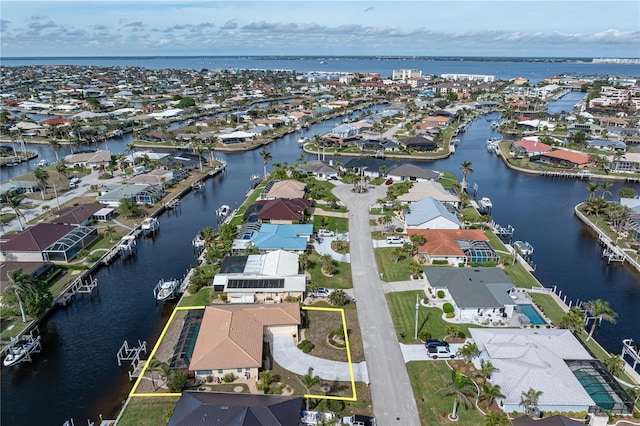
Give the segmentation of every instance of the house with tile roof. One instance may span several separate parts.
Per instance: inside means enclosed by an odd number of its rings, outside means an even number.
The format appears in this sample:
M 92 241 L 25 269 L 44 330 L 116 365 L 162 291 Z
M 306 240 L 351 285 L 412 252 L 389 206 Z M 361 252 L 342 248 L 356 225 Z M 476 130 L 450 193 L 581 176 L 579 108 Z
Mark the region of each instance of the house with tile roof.
M 227 305 L 206 307 L 196 342 L 190 362 L 189 369 L 195 373 L 196 377 L 206 378 L 210 376 L 221 379 L 229 373 L 239 376 L 257 378 L 262 365 L 264 342 L 269 342 L 274 335 L 288 335 L 297 342 L 298 328 L 301 322 L 300 309 L 298 303 L 283 303 L 271 305 Z
M 82 167 L 92 169 L 102 169 L 109 165 L 111 161 L 111 152 L 106 150 L 99 150 L 95 152 L 72 154 L 65 156 L 64 161 L 67 166 L 72 167 Z
M 408 229 L 409 236 L 416 235 L 421 235 L 425 238 L 425 242 L 418 247 L 418 253 L 423 263 L 446 262 L 451 266 L 469 265 L 474 262 L 486 262 L 491 261 L 496 263 L 499 261 L 499 257 L 489 244 L 489 240 L 482 230 L 475 229 Z
M 262 196 L 263 199 L 297 199 L 304 198 L 306 187 L 306 183 L 291 179 L 278 181 L 273 184 L 267 193 Z
M 588 155 L 579 152 L 564 150 L 557 150 L 536 155 L 531 157 L 530 161 L 537 162 L 553 166 L 557 166 L 571 168 L 586 168 L 590 166 L 591 162 Z
M 161 199 L 165 194 L 164 189 L 161 185 L 131 184 L 120 184 L 106 185 L 97 198 L 98 202 L 105 204 L 111 207 L 118 207 L 123 198 L 129 199 L 137 204 L 153 204 Z
M 460 200 L 459 196 L 445 189 L 441 183 L 430 180 L 426 181 L 421 181 L 414 183 L 408 192 L 397 197 L 400 202 L 411 204 L 426 198 L 431 197 L 440 202 L 448 204 L 458 208 L 460 204 Z
M 107 206 L 95 203 L 94 203 L 92 204 L 82 204 L 66 207 L 57 212 L 54 218 L 49 221 L 51 223 L 65 224 L 69 225 L 82 226 L 88 225 L 94 217 L 94 214 Z
M 313 231 L 313 224 L 262 224 L 259 231 L 253 233 L 249 239 L 250 247 L 255 247 L 262 253 L 279 249 L 300 253 L 306 250 Z
M 512 149 L 515 156 L 520 157 L 531 157 L 535 155 L 540 155 L 551 151 L 553 147 L 544 143 L 532 140 L 520 140 L 512 142 Z
M 309 176 L 314 176 L 320 179 L 328 179 L 334 177 L 338 178 L 338 170 L 331 165 L 319 160 L 313 160 L 294 166 L 296 171 L 307 174 Z
M 280 303 L 290 297 L 302 300 L 306 289 L 306 274 L 299 274 L 298 254 L 280 250 L 276 250 L 264 254 L 243 256 L 228 256 L 223 259 L 220 271 L 214 278 L 213 283 L 214 290 L 223 292 L 228 295 L 229 303 Z
M 409 210 L 405 215 L 405 229 L 459 229 L 461 223 L 459 218 L 453 213 L 448 210 L 445 205 L 431 197 L 427 197 L 410 205 Z
M 442 175 L 438 172 L 410 164 L 403 164 L 388 170 L 387 176 L 392 177 L 396 181 L 412 181 L 417 182 L 431 180 L 438 181 Z
M 288 224 L 304 222 L 311 207 L 311 201 L 307 199 L 299 198 L 290 199 L 286 198 L 277 198 L 279 199 L 259 200 L 247 209 L 244 216 L 245 220 L 252 221 L 258 220 L 262 222 L 267 222 L 277 224 Z

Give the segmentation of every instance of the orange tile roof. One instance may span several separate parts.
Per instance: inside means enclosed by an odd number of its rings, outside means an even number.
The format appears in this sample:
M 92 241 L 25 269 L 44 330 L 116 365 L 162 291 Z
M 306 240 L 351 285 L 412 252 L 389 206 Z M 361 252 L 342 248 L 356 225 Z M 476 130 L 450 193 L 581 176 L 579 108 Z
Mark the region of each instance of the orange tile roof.
M 464 253 L 456 244 L 454 240 L 489 241 L 483 231 L 475 229 L 453 229 L 447 230 L 425 229 L 407 229 L 410 236 L 415 234 L 425 236 L 426 242 L 418 248 L 418 253 L 427 253 L 432 256 L 443 256 L 464 255 Z
M 300 325 L 300 309 L 297 303 L 284 303 L 276 305 L 239 305 L 211 306 L 206 308 L 190 364 L 189 370 L 211 370 L 237 368 L 261 367 L 262 362 L 263 335 L 265 326 L 286 325 Z
M 589 163 L 589 159 L 588 155 L 582 153 L 563 150 L 558 150 L 543 154 L 548 157 L 558 158 L 559 159 L 568 161 L 577 164 L 585 164 Z

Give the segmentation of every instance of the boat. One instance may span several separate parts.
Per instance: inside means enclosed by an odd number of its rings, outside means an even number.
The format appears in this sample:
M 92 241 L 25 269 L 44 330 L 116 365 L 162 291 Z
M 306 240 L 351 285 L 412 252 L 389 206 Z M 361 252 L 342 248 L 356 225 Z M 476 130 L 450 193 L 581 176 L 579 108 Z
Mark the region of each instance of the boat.
M 492 203 L 489 197 L 482 197 L 478 202 L 478 204 L 482 209 L 489 210 L 492 208 Z
M 223 205 L 215 211 L 219 219 L 223 219 L 227 217 L 229 215 L 230 211 L 230 207 L 227 205 Z
M 161 279 L 153 290 L 154 296 L 157 301 L 164 301 L 169 300 L 174 298 L 179 287 L 180 281 L 176 279 L 166 280 Z
M 198 190 L 203 188 L 204 187 L 204 183 L 201 181 L 196 181 L 191 184 L 191 188 L 194 190 Z
M 128 235 L 123 237 L 117 247 L 119 252 L 123 254 L 130 254 L 135 248 L 137 243 L 136 242 L 135 236 L 131 235 Z
M 117 129 L 113 131 L 113 136 L 118 137 L 122 136 L 123 135 L 123 131 L 121 129 Z
M 180 200 L 179 198 L 175 198 L 165 203 L 165 208 L 171 209 L 174 208 L 178 207 L 180 204 Z
M 8 353 L 3 361 L 3 366 L 12 366 L 30 359 L 29 355 L 38 349 L 40 342 L 40 336 L 32 336 L 25 340 L 16 340 L 12 345 L 8 351 Z
M 514 241 L 514 246 L 518 252 L 519 251 L 523 256 L 530 256 L 534 253 L 534 249 L 529 242 L 523 241 Z
M 36 167 L 45 167 L 49 165 L 50 164 L 47 160 L 43 159 L 36 163 Z
M 203 237 L 202 232 L 199 232 L 194 238 L 192 241 L 192 245 L 194 248 L 199 250 L 204 249 L 205 245 L 205 241 Z
M 303 144 L 309 142 L 309 139 L 306 137 L 301 137 L 298 139 L 298 143 L 301 144 Z
M 258 186 L 262 181 L 262 176 L 258 174 L 252 174 L 250 178 L 251 186 L 252 189 Z
M 159 220 L 155 217 L 149 217 L 144 219 L 141 225 L 141 229 L 144 231 L 149 232 L 153 232 L 159 229 Z

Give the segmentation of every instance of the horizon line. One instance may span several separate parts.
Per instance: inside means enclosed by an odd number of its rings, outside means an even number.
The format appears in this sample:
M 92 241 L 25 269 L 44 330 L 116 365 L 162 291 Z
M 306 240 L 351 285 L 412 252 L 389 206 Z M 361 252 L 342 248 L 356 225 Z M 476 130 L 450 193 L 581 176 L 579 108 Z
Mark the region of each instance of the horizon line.
M 203 57 L 212 58 L 295 58 L 328 59 L 335 58 L 339 59 L 350 58 L 403 59 L 449 59 L 453 58 L 458 59 L 555 59 L 574 60 L 597 59 L 612 59 L 635 60 L 640 59 L 640 57 L 602 56 L 523 56 L 511 55 L 507 56 L 493 55 L 312 55 L 278 54 L 269 54 L 219 55 L 153 55 L 145 54 L 143 55 L 77 55 L 73 56 L 57 55 L 47 56 L 43 55 L 29 56 L 4 56 L 0 55 L 0 59 L 12 60 L 17 59 L 91 59 L 98 58 L 102 59 L 133 58 L 199 58 Z

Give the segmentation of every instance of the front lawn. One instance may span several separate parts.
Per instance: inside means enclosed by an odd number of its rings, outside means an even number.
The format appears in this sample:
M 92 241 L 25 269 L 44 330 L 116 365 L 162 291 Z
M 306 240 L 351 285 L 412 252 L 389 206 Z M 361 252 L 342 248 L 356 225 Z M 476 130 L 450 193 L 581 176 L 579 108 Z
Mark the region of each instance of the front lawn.
M 338 361 L 347 362 L 347 357 L 346 348 L 339 348 L 329 344 L 328 337 L 330 333 L 343 328 L 341 314 L 337 311 L 324 311 L 306 310 L 309 327 L 304 330 L 304 338 L 316 345 L 309 354 L 318 357 Z M 364 353 L 356 309 L 352 308 L 354 306 L 351 302 L 344 310 L 352 362 L 357 363 L 364 360 Z M 326 304 L 322 303 L 312 306 L 322 306 Z M 328 307 L 333 307 L 327 304 Z
M 399 281 L 405 281 L 410 279 L 409 265 L 413 262 L 413 258 L 406 257 L 398 261 L 397 264 L 393 252 L 394 248 L 388 247 L 376 248 L 374 251 L 378 270 L 381 274 L 381 279 L 388 282 Z
M 315 283 L 320 287 L 324 287 L 338 289 L 344 289 L 353 287 L 352 281 L 351 268 L 349 263 L 337 262 L 337 271 L 330 277 L 324 275 L 321 270 L 322 266 L 322 262 L 319 255 L 315 251 L 309 256 L 309 260 L 307 270 L 311 276 L 311 281 Z
M 314 230 L 321 229 L 327 229 L 335 232 L 337 230 L 338 233 L 344 233 L 348 231 L 348 218 L 314 215 L 313 222 Z
M 401 343 L 409 344 L 420 343 L 414 339 L 415 329 L 415 313 L 416 295 L 421 299 L 428 299 L 423 291 L 408 291 L 404 292 L 395 292 L 386 294 L 387 304 L 392 317 L 398 338 Z M 447 326 L 455 325 L 468 337 L 469 335 L 468 328 L 478 326 L 471 324 L 454 324 L 446 322 L 442 318 L 443 313 L 441 309 L 435 307 L 431 308 L 420 306 L 418 313 L 418 331 L 425 328 L 429 330 L 433 338 L 441 339 L 445 337 Z
M 458 405 L 457 414 L 459 418 L 457 422 L 453 423 L 446 416 L 452 412 L 453 404 L 453 396 L 446 396 L 443 392 L 439 392 L 451 379 L 451 370 L 445 361 L 416 361 L 407 363 L 407 368 L 422 425 L 449 425 L 472 426 L 483 425 L 485 420 L 481 413 L 474 408 L 466 409 Z

